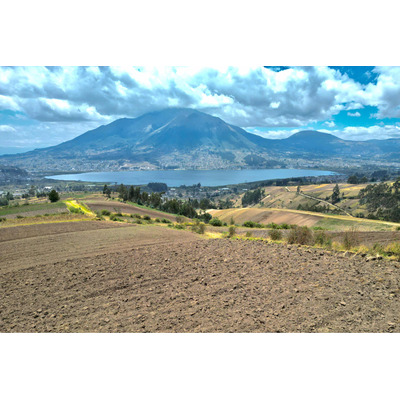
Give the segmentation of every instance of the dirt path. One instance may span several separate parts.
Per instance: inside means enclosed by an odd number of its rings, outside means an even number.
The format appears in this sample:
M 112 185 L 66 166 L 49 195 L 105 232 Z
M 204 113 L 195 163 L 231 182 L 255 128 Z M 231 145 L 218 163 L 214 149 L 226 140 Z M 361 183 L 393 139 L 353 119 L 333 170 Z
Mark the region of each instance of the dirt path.
M 0 331 L 5 332 L 391 332 L 400 332 L 400 263 L 381 260 L 369 261 L 362 257 L 331 253 L 313 249 L 248 241 L 210 240 L 181 241 L 182 235 L 167 243 L 161 243 L 165 236 L 158 238 L 153 237 L 151 245 L 131 246 L 118 253 L 76 258 L 27 268 L 15 268 L 0 272 Z M 126 228 L 101 230 L 105 233 L 126 232 Z

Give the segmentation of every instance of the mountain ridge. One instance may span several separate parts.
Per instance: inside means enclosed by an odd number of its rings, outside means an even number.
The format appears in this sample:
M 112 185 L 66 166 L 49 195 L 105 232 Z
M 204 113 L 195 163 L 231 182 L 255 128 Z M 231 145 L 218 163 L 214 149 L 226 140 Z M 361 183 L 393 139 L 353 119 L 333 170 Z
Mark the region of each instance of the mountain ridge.
M 299 131 L 285 139 L 267 139 L 228 123 L 219 118 L 194 109 L 186 108 L 170 108 L 145 114 L 135 118 L 122 118 L 88 131 L 66 142 L 20 154 L 0 156 L 0 161 L 15 161 L 17 166 L 24 166 L 24 160 L 30 164 L 50 162 L 57 168 L 57 161 L 71 168 L 72 160 L 87 169 L 93 168 L 88 164 L 110 164 L 109 168 L 137 168 L 144 164 L 149 168 L 169 168 L 175 164 L 187 168 L 193 166 L 197 168 L 224 168 L 249 166 L 248 159 L 254 167 L 255 159 L 258 166 L 269 165 L 279 165 L 279 159 L 350 158 L 374 158 L 391 157 L 395 159 L 400 153 L 400 139 L 358 141 L 345 140 L 329 133 L 309 130 Z

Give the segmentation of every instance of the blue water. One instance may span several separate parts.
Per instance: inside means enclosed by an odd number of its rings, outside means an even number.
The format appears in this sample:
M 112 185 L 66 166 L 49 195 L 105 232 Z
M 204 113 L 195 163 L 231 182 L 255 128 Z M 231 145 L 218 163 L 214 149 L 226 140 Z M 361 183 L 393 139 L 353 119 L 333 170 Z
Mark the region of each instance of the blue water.
M 95 172 L 49 176 L 45 178 L 75 181 L 115 183 L 129 185 L 144 185 L 150 182 L 160 182 L 165 183 L 170 187 L 178 187 L 182 185 L 190 186 L 199 183 L 203 186 L 219 186 L 267 180 L 272 179 L 280 179 L 310 176 L 321 176 L 334 175 L 335 172 L 314 170 L 290 169 L 262 169 L 248 170 L 165 170 L 143 171 Z

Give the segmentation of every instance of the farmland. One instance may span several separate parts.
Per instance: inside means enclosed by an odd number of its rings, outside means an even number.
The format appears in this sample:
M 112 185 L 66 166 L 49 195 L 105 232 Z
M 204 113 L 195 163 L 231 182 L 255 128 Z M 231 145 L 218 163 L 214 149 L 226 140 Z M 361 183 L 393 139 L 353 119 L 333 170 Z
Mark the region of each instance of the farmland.
M 329 215 L 304 211 L 260 207 L 208 211 L 230 225 L 232 218 L 237 225 L 232 238 L 227 237 L 228 226 L 207 226 L 204 235 L 192 232 L 195 225 L 193 221 L 146 207 L 88 194 L 80 197 L 63 198 L 62 202 L 17 207 L 26 211 L 22 218 L 8 218 L 0 223 L 0 289 L 2 296 L 0 307 L 0 332 L 400 332 L 400 258 L 378 256 L 366 248 L 380 244 L 381 248 L 400 241 L 399 224 L 355 218 L 344 215 Z M 333 246 L 326 248 L 309 245 L 288 244 L 286 239 L 291 230 L 282 229 L 282 240 L 271 241 L 269 228 L 248 228 L 240 225 L 249 220 L 260 223 L 293 224 L 321 229 L 333 242 Z M 345 232 L 355 226 L 361 250 L 339 251 Z M 33 206 L 40 208 L 40 216 L 31 215 Z M 47 211 L 61 208 L 66 211 L 52 214 Z M 81 212 L 68 211 L 72 206 Z

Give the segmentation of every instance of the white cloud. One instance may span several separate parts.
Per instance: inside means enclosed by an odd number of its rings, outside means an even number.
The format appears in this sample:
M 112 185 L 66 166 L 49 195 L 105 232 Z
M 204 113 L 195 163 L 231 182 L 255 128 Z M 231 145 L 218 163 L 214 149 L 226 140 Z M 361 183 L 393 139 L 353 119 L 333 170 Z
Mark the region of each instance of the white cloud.
M 306 125 L 325 121 L 326 127 L 335 128 L 332 117 L 342 111 L 359 110 L 366 106 L 377 106 L 377 118 L 400 117 L 400 67 L 378 67 L 374 69 L 377 74 L 377 80 L 364 86 L 335 69 L 326 67 L 295 67 L 282 70 L 257 67 L 247 68 L 223 67 L 219 68 L 177 67 L 20 67 L 0 67 L 0 109 L 9 109 L 23 112 L 28 117 L 49 126 L 56 122 L 64 124 L 62 129 L 43 130 L 47 135 L 56 137 L 63 130 L 76 135 L 83 133 L 86 126 L 104 124 L 121 117 L 136 117 L 144 113 L 168 107 L 193 107 L 221 118 L 229 123 L 244 127 L 248 126 L 270 128 L 271 135 L 281 136 L 280 127 L 304 129 Z M 27 125 L 25 129 L 27 141 L 35 131 L 43 140 L 54 141 Z M 375 133 L 387 135 L 390 130 Z M 350 116 L 357 116 L 358 112 L 349 113 Z M 66 129 L 68 122 L 72 126 Z
M 6 125 L 0 125 L 0 132 L 15 132 L 15 130 L 12 126 Z
M 396 125 L 373 125 L 375 126 L 365 127 L 360 126 L 354 127 L 350 126 L 345 128 L 342 130 L 333 130 L 329 132 L 343 139 L 354 140 L 387 139 L 391 138 L 395 138 L 400 139 L 400 126 Z
M 359 117 L 362 115 L 358 112 L 353 112 L 355 113 L 348 112 L 347 115 L 351 117 Z

